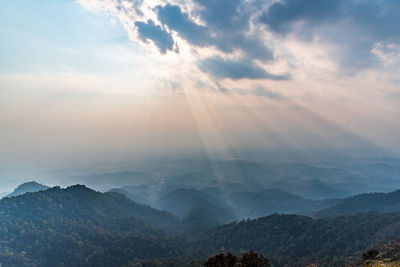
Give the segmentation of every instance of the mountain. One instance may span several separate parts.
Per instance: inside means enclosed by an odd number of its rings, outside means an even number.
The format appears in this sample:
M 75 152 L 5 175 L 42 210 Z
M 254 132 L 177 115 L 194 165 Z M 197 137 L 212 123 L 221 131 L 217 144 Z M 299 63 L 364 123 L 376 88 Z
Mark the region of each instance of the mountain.
M 122 194 L 124 195 L 133 201 L 137 202 L 137 203 L 149 205 L 149 201 L 140 195 L 135 195 L 124 189 L 120 188 L 114 188 L 112 189 L 111 189 L 107 192 L 114 193 L 112 192 Z
M 376 266 L 376 267 L 380 266 L 384 266 L 391 267 L 400 266 L 400 238 L 393 239 L 389 242 L 380 244 L 362 254 L 364 263 L 368 262 L 372 266 L 370 267 Z M 367 258 L 371 255 L 370 259 Z
M 330 217 L 339 215 L 343 215 L 354 214 L 372 211 L 383 212 L 393 212 L 400 211 L 400 189 L 390 193 L 370 193 L 362 194 L 351 197 L 345 199 L 341 202 L 331 207 L 326 208 L 316 212 L 314 216 L 319 218 L 326 217 Z
M 306 198 L 313 199 L 324 199 L 341 198 L 350 196 L 353 194 L 348 190 L 344 190 L 340 188 L 336 188 L 335 186 L 322 181 L 318 179 L 300 180 L 297 178 L 292 177 L 291 179 L 287 179 L 276 181 L 269 186 L 275 188 L 280 188 L 293 194 L 301 196 Z
M 182 218 L 182 224 L 194 231 L 202 228 L 218 225 L 236 220 L 237 218 L 232 208 L 222 199 L 216 197 L 206 192 L 192 189 L 178 188 L 158 198 L 156 202 L 156 207 L 160 209 L 166 210 Z
M 170 213 L 153 209 L 149 206 L 138 204 L 122 194 L 115 192 L 99 193 L 80 184 L 63 189 L 56 187 L 45 190 L 2 199 L 0 203 L 0 263 L 7 266 L 201 266 L 207 258 L 221 252 L 229 252 L 239 255 L 252 250 L 265 256 L 275 266 L 306 266 L 314 263 L 320 266 L 344 266 L 355 261 L 363 252 L 377 244 L 388 241 L 400 236 L 400 213 L 382 213 L 374 212 L 318 219 L 297 215 L 281 215 L 275 214 L 259 218 L 217 226 L 230 216 L 229 205 L 220 198 L 221 191 L 206 187 L 204 191 L 192 189 L 176 189 L 161 197 L 158 204 L 170 205 L 181 218 L 180 220 Z M 281 207 L 297 202 L 314 203 L 314 201 L 299 197 L 278 189 L 261 191 L 260 194 L 271 201 L 276 198 L 275 206 L 281 201 Z M 163 229 L 179 236 L 166 235 Z
M 243 218 L 256 218 L 268 215 L 274 213 L 281 213 L 292 214 L 309 215 L 318 210 L 335 205 L 335 204 L 340 202 L 340 200 L 313 200 L 304 198 L 287 192 L 281 189 L 268 189 L 257 193 L 249 192 L 236 192 L 229 195 L 228 199 L 239 215 Z
M 275 266 L 306 266 L 314 263 L 320 266 L 344 266 L 348 262 L 353 262 L 356 257 L 373 245 L 400 236 L 400 213 L 387 214 L 375 213 L 367 213 L 350 216 L 344 216 L 326 219 L 314 219 L 306 216 L 290 215 L 271 215 L 257 219 L 227 224 L 208 231 L 199 233 L 191 238 L 191 248 L 198 253 L 204 253 L 204 255 L 210 255 L 220 252 L 230 252 L 238 255 L 243 251 L 253 250 L 263 254 Z
M 84 186 L 78 185 L 63 189 L 56 187 L 43 191 L 26 194 L 10 198 L 5 198 L 0 201 L 0 262 L 5 266 L 119 266 L 127 264 L 136 258 L 146 258 L 176 256 L 179 252 L 178 246 L 173 242 L 168 240 L 166 235 L 158 230 L 154 230 L 150 225 L 161 227 L 171 224 L 176 225 L 175 217 L 165 212 L 161 212 L 133 202 L 123 195 L 116 193 L 102 193 L 94 191 Z
M 118 187 L 126 185 L 139 185 L 147 182 L 153 180 L 150 174 L 144 172 L 132 171 L 120 171 L 118 172 L 110 172 L 89 174 L 79 175 L 73 176 L 68 178 L 70 182 L 81 183 L 83 182 L 88 185 L 93 186 L 102 190 L 108 190 L 110 187 L 110 182 L 114 187 Z
M 34 181 L 30 182 L 27 182 L 20 185 L 16 188 L 15 188 L 13 192 L 7 195 L 6 197 L 11 197 L 21 195 L 30 192 L 37 192 L 39 191 L 48 189 L 49 187 L 45 185 L 43 185 Z

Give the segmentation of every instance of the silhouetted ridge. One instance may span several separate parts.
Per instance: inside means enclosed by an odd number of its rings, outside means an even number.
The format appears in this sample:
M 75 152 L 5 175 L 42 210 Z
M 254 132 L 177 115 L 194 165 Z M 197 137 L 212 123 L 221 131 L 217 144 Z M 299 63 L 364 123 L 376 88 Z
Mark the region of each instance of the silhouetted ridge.
M 45 185 L 33 181 L 31 182 L 27 182 L 20 185 L 16 188 L 15 188 L 13 192 L 7 195 L 6 197 L 11 197 L 21 195 L 30 192 L 37 192 L 39 191 L 48 189 L 49 187 Z
M 341 203 L 339 203 L 333 206 L 319 211 L 313 215 L 320 218 L 325 217 L 329 217 L 341 215 L 347 215 L 360 213 L 372 211 L 383 212 L 395 212 L 400 211 L 400 190 L 396 190 L 396 191 L 388 193 L 367 193 L 358 195 L 344 199 Z
M 135 258 L 142 258 L 161 257 L 178 255 L 178 248 L 173 242 L 169 241 L 161 231 L 153 230 L 150 226 L 168 227 L 176 224 L 175 217 L 168 213 L 155 210 L 150 207 L 137 204 L 123 195 L 115 193 L 104 194 L 93 190 L 82 185 L 76 185 L 64 189 L 56 187 L 43 191 L 25 194 L 10 198 L 5 198 L 0 201 L 0 262 L 7 266 L 59 266 L 63 263 L 72 266 L 120 266 L 128 263 Z
M 235 254 L 252 249 L 263 254 L 275 266 L 299 266 L 303 267 L 316 262 L 320 266 L 343 266 L 347 263 L 353 262 L 355 257 L 373 245 L 391 239 L 395 236 L 400 236 L 400 229 L 398 225 L 400 221 L 400 213 L 387 214 L 381 213 L 365 213 L 351 216 L 344 216 L 326 219 L 313 219 L 309 217 L 294 215 L 281 215 L 275 214 L 256 219 L 233 223 L 217 227 L 213 230 L 200 233 L 192 238 L 192 248 L 205 248 L 205 255 L 214 254 L 219 251 L 228 251 Z

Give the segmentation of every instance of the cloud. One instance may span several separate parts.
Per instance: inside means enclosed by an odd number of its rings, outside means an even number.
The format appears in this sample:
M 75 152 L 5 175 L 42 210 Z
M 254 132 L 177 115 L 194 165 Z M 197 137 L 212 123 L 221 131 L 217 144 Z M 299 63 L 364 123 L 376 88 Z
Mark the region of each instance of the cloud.
M 253 14 L 258 10 L 256 2 L 241 0 L 194 0 L 201 7 L 193 12 L 198 14 L 212 32 L 215 37 L 215 43 L 218 48 L 225 53 L 229 53 L 237 49 L 241 51 L 250 57 L 266 60 L 273 60 L 273 53 L 265 42 L 264 43 L 260 30 L 252 33 L 250 27 Z
M 259 86 L 257 87 L 252 89 L 250 92 L 252 95 L 256 96 L 265 97 L 274 100 L 282 99 L 283 98 L 282 94 L 281 94 L 277 92 L 272 91 L 261 86 Z
M 147 23 L 141 22 L 135 22 L 136 27 L 137 26 L 140 39 L 146 42 L 146 41 L 150 40 L 154 42 L 154 43 L 159 49 L 162 54 L 164 54 L 169 50 L 173 50 L 174 42 L 173 38 L 172 37 L 169 33 L 165 31 L 159 26 L 154 24 L 153 20 L 148 20 Z
M 259 18 L 261 22 L 267 25 L 270 30 L 279 35 L 284 36 L 292 34 L 304 41 L 315 41 L 316 39 L 336 48 L 331 52 L 331 56 L 337 58 L 342 68 L 351 73 L 366 68 L 370 68 L 376 65 L 378 61 L 373 52 L 374 46 L 378 43 L 384 41 L 388 41 L 396 43 L 400 43 L 400 27 L 398 27 L 400 19 L 400 2 L 396 0 L 293 0 L 283 0 L 272 4 Z
M 374 47 L 372 51 L 372 53 L 373 53 L 378 56 L 382 63 L 386 66 L 400 62 L 400 45 L 398 44 L 389 43 L 383 42 L 378 42 Z
M 197 24 L 192 21 L 187 14 L 183 13 L 182 12 L 180 7 L 175 5 L 167 5 L 163 7 L 161 6 L 157 6 L 158 16 L 159 20 L 165 25 L 169 26 L 169 29 L 174 30 L 179 33 L 181 37 L 188 41 L 188 42 L 197 46 L 203 46 L 210 45 L 213 41 L 211 36 L 210 36 L 207 28 L 203 26 Z
M 263 13 L 259 20 L 268 25 L 275 33 L 287 34 L 292 28 L 294 23 L 301 21 L 307 23 L 308 26 L 313 26 L 318 25 L 322 22 L 328 21 L 337 15 L 340 4 L 342 0 L 286 0 L 281 2 L 277 2 L 271 5 L 267 11 Z
M 194 22 L 187 13 L 184 13 L 180 7 L 176 5 L 171 5 L 159 6 L 156 8 L 158 17 L 162 24 L 168 26 L 168 28 L 177 32 L 179 36 L 191 44 L 198 47 L 211 46 L 216 48 L 222 52 L 229 53 L 238 50 L 250 57 L 267 60 L 273 60 L 273 54 L 269 48 L 263 43 L 257 34 L 249 34 L 250 13 L 240 9 L 245 7 L 245 3 L 237 0 L 224 1 L 196 1 L 200 8 L 193 11 L 193 13 L 198 15 L 204 22 L 206 26 L 200 25 Z
M 280 100 L 284 99 L 284 96 L 278 92 L 272 91 L 262 86 L 256 86 L 256 87 L 248 89 L 241 89 L 243 88 L 237 89 L 232 89 L 231 91 L 240 95 L 247 96 L 249 95 L 259 97 L 263 97 L 267 98 L 271 100 Z
M 131 38 L 140 42 L 153 42 L 162 54 L 172 51 L 176 53 L 188 53 L 178 58 L 182 59 L 211 64 L 219 73 L 212 76 L 220 78 L 227 77 L 249 77 L 253 79 L 282 79 L 287 77 L 274 76 L 259 70 L 254 63 L 248 63 L 244 69 L 249 72 L 242 75 L 235 74 L 231 69 L 220 71 L 221 66 L 229 67 L 220 60 L 210 60 L 210 58 L 244 58 L 251 62 L 256 61 L 261 64 L 276 65 L 278 70 L 284 65 L 285 71 L 298 72 L 295 67 L 314 66 L 315 60 L 303 56 L 316 48 L 320 59 L 324 58 L 331 69 L 339 74 L 352 75 L 362 70 L 377 68 L 384 63 L 377 47 L 378 43 L 389 43 L 395 46 L 400 44 L 400 28 L 397 24 L 400 20 L 400 2 L 396 0 L 282 0 L 278 1 L 244 0 L 164 0 L 145 1 L 101 0 L 79 0 L 79 3 L 87 8 L 91 4 L 97 6 L 102 5 L 104 9 L 116 15 L 127 30 Z M 211 69 L 203 67 L 199 70 Z
M 286 75 L 277 75 L 271 74 L 267 72 L 263 69 L 252 62 L 251 59 L 246 58 L 236 59 L 225 59 L 217 56 L 204 59 L 199 61 L 197 65 L 202 71 L 208 73 L 214 77 L 220 79 L 229 78 L 235 80 L 247 78 L 248 79 L 261 79 L 282 80 L 286 80 L 290 78 Z
M 313 28 L 317 28 L 324 24 L 334 24 L 345 20 L 354 27 L 361 29 L 372 38 L 381 40 L 391 38 L 399 39 L 400 30 L 398 26 L 398 22 L 400 18 L 400 2 L 396 0 L 301 0 L 284 0 L 273 4 L 264 12 L 260 18 L 261 21 L 266 24 L 275 32 L 284 34 L 299 29 L 294 27 L 295 24 L 300 22 L 304 23 L 304 27 Z M 349 30 L 344 28 L 343 31 Z

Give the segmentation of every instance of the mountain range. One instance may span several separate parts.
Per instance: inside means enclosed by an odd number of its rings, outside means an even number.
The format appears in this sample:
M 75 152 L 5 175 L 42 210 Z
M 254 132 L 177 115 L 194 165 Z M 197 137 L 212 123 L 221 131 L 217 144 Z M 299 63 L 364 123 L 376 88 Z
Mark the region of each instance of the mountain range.
M 7 266 L 201 266 L 207 258 L 218 253 L 230 252 L 240 255 L 247 251 L 254 250 L 266 257 L 273 266 L 305 266 L 312 263 L 321 266 L 342 266 L 360 261 L 364 252 L 383 242 L 388 242 L 400 236 L 400 201 L 399 192 L 362 194 L 343 199 L 314 200 L 295 195 L 279 188 L 261 190 L 257 192 L 240 191 L 231 192 L 218 187 L 192 188 L 165 188 L 147 199 L 153 206 L 136 202 L 133 194 L 139 187 L 125 187 L 104 193 L 93 190 L 83 185 L 77 185 L 66 188 L 54 187 L 43 190 L 37 186 L 38 191 L 3 198 L 0 202 L 0 263 Z M 22 192 L 23 185 L 15 192 Z

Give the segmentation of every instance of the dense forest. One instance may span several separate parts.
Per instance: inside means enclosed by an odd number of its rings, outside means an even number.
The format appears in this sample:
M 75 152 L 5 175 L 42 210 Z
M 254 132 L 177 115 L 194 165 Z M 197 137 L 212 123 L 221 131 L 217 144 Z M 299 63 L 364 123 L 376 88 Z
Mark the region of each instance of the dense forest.
M 35 193 L 28 193 L 17 197 L 5 198 L 0 202 L 0 234 L 1 238 L 0 249 L 0 261 L 6 266 L 117 266 L 128 263 L 134 258 L 164 257 L 177 255 L 181 253 L 177 245 L 168 239 L 164 233 L 151 227 L 166 227 L 170 224 L 176 224 L 175 217 L 165 212 L 157 211 L 149 207 L 136 204 L 122 195 L 114 193 L 99 193 L 80 185 L 65 189 L 55 188 Z
M 362 194 L 347 198 L 333 206 L 317 211 L 313 216 L 320 217 L 329 217 L 341 215 L 355 214 L 360 213 L 371 211 L 386 212 L 395 212 L 400 210 L 400 190 L 396 190 L 396 191 L 388 193 L 368 193 Z
M 228 251 L 238 253 L 252 249 L 261 253 L 269 259 L 275 266 L 304 266 L 308 264 L 315 263 L 325 266 L 343 266 L 346 262 L 350 263 L 364 251 L 371 246 L 380 242 L 389 240 L 400 235 L 400 213 L 387 214 L 373 213 L 366 213 L 357 215 L 337 217 L 326 219 L 313 219 L 309 217 L 294 215 L 272 215 L 253 220 L 249 220 L 218 227 L 208 232 L 191 237 L 193 251 L 201 252 L 197 248 L 202 248 L 209 253 Z
M 252 250 L 263 255 L 272 266 L 304 266 L 315 263 L 324 266 L 342 266 L 360 259 L 363 252 L 380 243 L 389 241 L 400 236 L 400 213 L 383 213 L 373 212 L 319 219 L 298 215 L 275 214 L 255 219 L 250 219 L 218 226 L 214 216 L 210 212 L 210 202 L 219 201 L 213 198 L 208 202 L 201 200 L 202 205 L 193 206 L 184 204 L 176 207 L 182 211 L 181 216 L 177 216 L 165 211 L 160 211 L 146 205 L 136 203 L 123 194 L 117 192 L 99 193 L 80 184 L 63 189 L 58 186 L 47 190 L 3 198 L 0 202 L 0 262 L 5 266 L 203 266 L 207 259 L 219 253 L 231 253 L 241 255 Z M 191 190 L 181 190 L 171 195 L 168 203 L 183 201 L 188 198 L 194 199 Z M 200 199 L 205 194 L 194 192 Z

